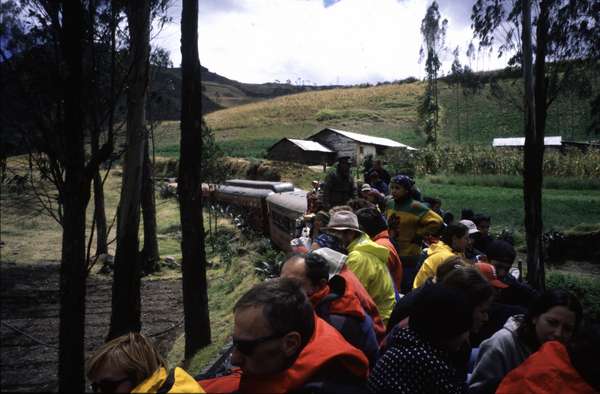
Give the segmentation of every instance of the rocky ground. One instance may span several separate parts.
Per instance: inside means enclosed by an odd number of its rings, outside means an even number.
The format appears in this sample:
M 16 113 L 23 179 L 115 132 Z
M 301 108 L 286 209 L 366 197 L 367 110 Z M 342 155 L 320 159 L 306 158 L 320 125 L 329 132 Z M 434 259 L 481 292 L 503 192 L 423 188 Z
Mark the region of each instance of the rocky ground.
M 1 262 L 0 267 L 0 339 L 0 391 L 23 392 L 57 391 L 57 383 L 59 308 L 59 294 L 58 290 L 59 276 L 59 264 L 55 262 L 39 263 L 29 265 Z M 142 315 L 143 333 L 152 337 L 165 357 L 176 337 L 183 331 L 183 308 L 181 284 L 180 279 L 142 280 Z M 86 357 L 103 342 L 108 332 L 110 317 L 112 279 L 108 276 L 92 275 L 88 280 L 86 306 L 86 336 L 85 341 Z

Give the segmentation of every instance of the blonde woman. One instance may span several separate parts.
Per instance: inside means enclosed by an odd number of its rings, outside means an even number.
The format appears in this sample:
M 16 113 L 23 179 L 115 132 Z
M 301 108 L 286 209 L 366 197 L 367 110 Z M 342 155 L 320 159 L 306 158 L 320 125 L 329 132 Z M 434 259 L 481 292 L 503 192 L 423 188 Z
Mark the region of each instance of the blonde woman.
M 174 393 L 204 393 L 202 387 L 186 372 L 180 367 L 168 372 L 165 363 L 151 342 L 145 337 L 138 333 L 130 333 L 114 339 L 103 345 L 89 359 L 87 369 L 87 377 L 91 383 L 92 392 L 110 393 Z

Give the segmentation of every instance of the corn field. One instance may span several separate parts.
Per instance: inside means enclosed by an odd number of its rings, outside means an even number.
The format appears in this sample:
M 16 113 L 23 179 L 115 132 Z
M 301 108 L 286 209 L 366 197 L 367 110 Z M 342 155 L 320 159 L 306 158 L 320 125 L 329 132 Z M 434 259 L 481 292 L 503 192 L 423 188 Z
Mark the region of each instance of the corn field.
M 494 149 L 490 147 L 470 146 L 449 146 L 436 148 L 424 148 L 416 152 L 388 153 L 385 159 L 390 169 L 395 173 L 405 173 L 415 175 L 458 174 L 483 175 L 521 175 L 523 170 L 523 151 L 519 150 Z M 592 149 L 586 152 L 575 149 L 567 149 L 563 152 L 555 151 L 546 151 L 544 157 L 544 175 L 548 176 L 567 177 L 600 178 L 600 151 Z

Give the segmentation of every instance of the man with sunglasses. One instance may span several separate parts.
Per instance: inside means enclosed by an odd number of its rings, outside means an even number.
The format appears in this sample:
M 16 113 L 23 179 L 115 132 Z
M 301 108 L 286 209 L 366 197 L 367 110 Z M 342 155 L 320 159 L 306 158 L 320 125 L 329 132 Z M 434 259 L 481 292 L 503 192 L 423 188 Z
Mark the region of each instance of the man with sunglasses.
M 367 377 L 368 362 L 363 353 L 346 342 L 342 336 L 332 327 L 316 316 L 306 295 L 297 281 L 289 278 L 280 278 L 258 284 L 240 298 L 234 307 L 233 354 L 230 362 L 238 367 L 225 376 L 199 381 L 203 388 L 208 392 L 265 392 L 272 393 L 287 392 L 309 387 L 339 387 L 339 385 L 362 385 Z

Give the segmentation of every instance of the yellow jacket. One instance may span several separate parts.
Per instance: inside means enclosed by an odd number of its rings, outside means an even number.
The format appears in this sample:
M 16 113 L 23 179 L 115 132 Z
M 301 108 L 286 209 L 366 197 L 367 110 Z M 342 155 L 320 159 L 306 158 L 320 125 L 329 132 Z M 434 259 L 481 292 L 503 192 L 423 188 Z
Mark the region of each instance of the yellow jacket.
M 194 378 L 181 368 L 178 367 L 169 373 L 165 368 L 161 368 L 155 372 L 152 376 L 145 380 L 133 389 L 131 393 L 156 393 L 160 390 L 167 393 L 206 393 L 200 385 Z
M 413 288 L 417 288 L 423 285 L 429 277 L 434 277 L 439 266 L 449 257 L 456 255 L 453 251 L 450 246 L 439 240 L 437 243 L 430 245 L 427 251 L 428 256 L 423 263 L 414 280 L 413 284 Z
M 347 267 L 356 275 L 367 291 L 377 306 L 383 322 L 387 324 L 388 320 L 395 305 L 395 294 L 393 282 L 387 266 L 388 257 L 390 252 L 387 248 L 374 242 L 365 233 L 352 242 L 348 247 L 348 257 L 346 263 Z

